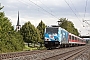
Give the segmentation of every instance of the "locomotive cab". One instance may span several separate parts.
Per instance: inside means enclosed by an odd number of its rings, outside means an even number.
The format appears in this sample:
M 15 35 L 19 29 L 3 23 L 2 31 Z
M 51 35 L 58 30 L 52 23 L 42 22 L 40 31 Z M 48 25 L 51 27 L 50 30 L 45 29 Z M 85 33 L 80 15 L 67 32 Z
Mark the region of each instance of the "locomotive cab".
M 45 29 L 44 38 L 44 43 L 46 48 L 54 48 L 58 46 L 59 46 L 60 42 L 59 43 L 58 32 L 58 28 L 60 27 L 48 27 Z

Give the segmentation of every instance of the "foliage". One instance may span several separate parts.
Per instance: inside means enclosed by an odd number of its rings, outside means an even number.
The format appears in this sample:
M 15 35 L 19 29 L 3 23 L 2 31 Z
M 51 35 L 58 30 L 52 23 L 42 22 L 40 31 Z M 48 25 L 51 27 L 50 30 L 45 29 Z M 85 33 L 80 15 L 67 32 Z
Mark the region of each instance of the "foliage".
M 4 12 L 0 12 L 0 52 L 10 52 L 23 50 L 23 46 L 24 44 L 23 43 L 22 36 L 18 33 L 14 31 L 14 28 L 11 23 L 9 19 L 6 17 L 5 16 Z
M 38 31 L 39 29 L 41 41 L 38 41 L 42 43 L 43 43 L 44 39 L 44 35 L 45 27 L 46 27 L 42 20 L 41 21 L 37 27 Z
M 64 28 L 65 29 L 69 32 L 78 36 L 79 34 L 78 30 L 74 27 L 74 24 L 70 21 L 67 20 L 69 19 L 63 18 L 58 19 L 61 21 L 60 27 Z
M 23 40 L 28 43 L 37 43 L 38 41 L 39 39 L 40 41 L 40 36 L 38 30 L 33 26 L 35 25 L 32 25 L 29 21 L 25 23 L 20 30 L 21 35 L 23 36 Z

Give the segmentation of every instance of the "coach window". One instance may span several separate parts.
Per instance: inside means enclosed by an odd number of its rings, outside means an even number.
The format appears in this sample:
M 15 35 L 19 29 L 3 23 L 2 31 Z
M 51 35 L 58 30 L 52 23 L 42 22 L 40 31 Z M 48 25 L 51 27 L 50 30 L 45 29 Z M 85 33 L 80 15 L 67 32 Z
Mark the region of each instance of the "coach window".
M 79 37 L 78 40 L 79 42 Z
M 76 36 L 75 39 L 76 40 L 77 40 Z
M 74 36 L 72 36 L 72 40 L 74 40 Z

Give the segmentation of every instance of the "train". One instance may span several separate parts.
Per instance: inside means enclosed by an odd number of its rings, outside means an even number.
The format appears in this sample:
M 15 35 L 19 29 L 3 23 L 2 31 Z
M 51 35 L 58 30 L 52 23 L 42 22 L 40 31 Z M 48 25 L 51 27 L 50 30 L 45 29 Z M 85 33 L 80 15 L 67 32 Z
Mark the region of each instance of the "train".
M 75 35 L 71 33 L 70 33 L 66 30 L 58 26 L 49 26 L 51 27 L 47 27 L 45 28 L 44 37 L 44 44 L 47 49 L 57 48 L 64 47 L 78 46 L 85 45 L 86 44 L 86 40 Z

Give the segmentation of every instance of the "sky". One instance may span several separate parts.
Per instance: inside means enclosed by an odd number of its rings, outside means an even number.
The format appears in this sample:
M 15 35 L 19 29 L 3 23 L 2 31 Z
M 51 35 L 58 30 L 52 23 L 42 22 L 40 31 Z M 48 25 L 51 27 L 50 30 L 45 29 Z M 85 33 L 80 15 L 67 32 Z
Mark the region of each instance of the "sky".
M 5 7 L 0 11 L 2 11 L 6 14 L 4 15 L 10 19 L 10 21 L 14 27 L 16 26 L 18 17 L 18 10 L 19 12 L 20 24 L 22 25 L 27 22 L 29 21 L 35 26 L 37 26 L 41 20 L 48 26 L 52 25 L 56 25 L 58 24 L 57 21 L 61 18 L 66 18 L 70 21 L 72 21 L 75 27 L 76 28 L 77 28 L 79 33 L 82 35 L 90 35 L 90 26 L 89 21 L 90 23 L 89 19 L 90 21 L 90 13 L 89 15 L 90 11 L 90 0 L 1 0 L 0 2 L 2 7 L 3 6 Z

